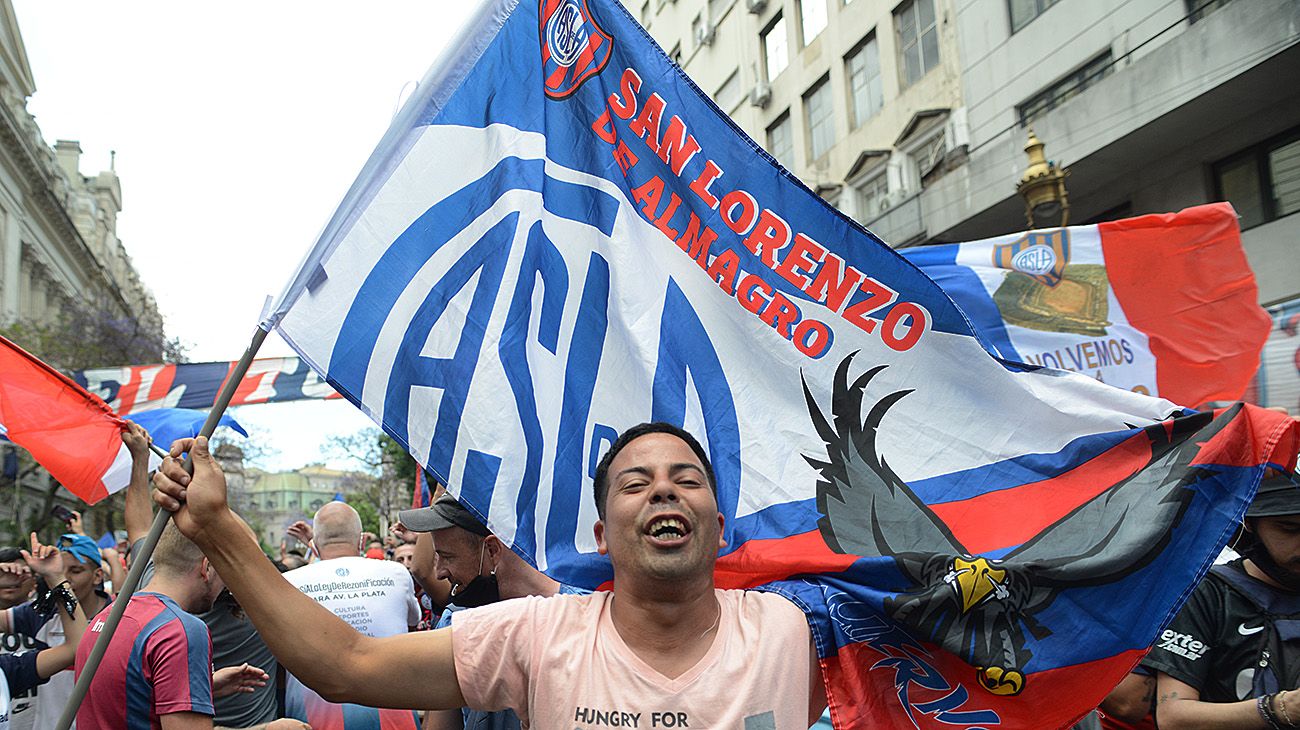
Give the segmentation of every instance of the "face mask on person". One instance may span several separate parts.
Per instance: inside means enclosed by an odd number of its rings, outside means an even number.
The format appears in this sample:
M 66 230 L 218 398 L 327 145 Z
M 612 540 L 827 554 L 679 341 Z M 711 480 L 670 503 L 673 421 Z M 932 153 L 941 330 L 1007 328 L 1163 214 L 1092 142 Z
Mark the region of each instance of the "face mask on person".
M 454 588 L 451 594 L 451 599 L 454 604 L 463 608 L 471 608 L 491 604 L 499 601 L 500 597 L 495 568 L 487 575 L 481 575 L 486 545 L 486 539 L 481 546 L 479 569 L 479 575 L 463 586 L 458 584 Z
M 1278 584 L 1288 591 L 1300 593 L 1300 576 L 1277 563 L 1260 538 L 1251 530 L 1243 530 L 1234 547 L 1241 556 L 1248 559 L 1262 572 Z

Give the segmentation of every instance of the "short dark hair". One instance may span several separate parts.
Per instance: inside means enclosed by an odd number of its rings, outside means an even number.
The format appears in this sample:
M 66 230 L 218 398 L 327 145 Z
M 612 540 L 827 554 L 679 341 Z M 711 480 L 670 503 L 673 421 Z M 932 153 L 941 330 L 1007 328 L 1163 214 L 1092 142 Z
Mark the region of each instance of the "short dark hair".
M 622 433 L 602 457 L 596 468 L 593 488 L 595 503 L 599 517 L 603 520 L 605 516 L 608 487 L 608 470 L 613 459 L 632 441 L 642 436 L 658 433 L 668 434 L 679 438 L 690 447 L 702 464 L 706 478 L 716 500 L 718 495 L 715 475 L 706 451 L 695 437 L 680 427 L 666 422 L 645 422 L 632 427 Z

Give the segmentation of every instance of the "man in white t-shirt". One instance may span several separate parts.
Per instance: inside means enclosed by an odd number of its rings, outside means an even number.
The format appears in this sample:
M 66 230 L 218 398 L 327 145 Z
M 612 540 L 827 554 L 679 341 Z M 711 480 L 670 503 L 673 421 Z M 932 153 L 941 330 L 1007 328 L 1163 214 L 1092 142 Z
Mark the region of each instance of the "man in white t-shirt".
M 406 633 L 420 621 L 420 610 L 415 598 L 413 579 L 401 563 L 369 559 L 361 556 L 363 541 L 361 520 L 356 510 L 346 503 L 336 501 L 325 504 L 314 516 L 311 545 L 321 560 L 284 573 L 284 577 L 295 587 L 367 637 L 387 637 Z M 286 690 L 286 715 L 319 727 L 330 726 L 330 718 L 348 717 L 347 730 L 418 727 L 418 720 L 413 714 L 350 708 L 345 714 L 290 676 Z M 398 715 L 391 722 L 386 718 L 389 713 Z
M 600 517 L 594 529 L 598 550 L 610 558 L 614 571 L 614 591 L 582 596 L 529 597 L 459 612 L 449 628 L 377 640 L 350 630 L 286 588 L 252 541 L 243 538 L 227 505 L 224 478 L 202 439 L 179 441 L 155 478 L 155 500 L 203 547 L 283 664 L 326 697 L 388 707 L 514 709 L 525 727 L 594 729 L 621 728 L 808 728 L 826 706 L 816 654 L 802 611 L 775 594 L 714 589 L 714 568 L 723 540 L 714 476 L 703 448 L 691 435 L 674 426 L 660 423 L 636 426 L 621 435 L 601 461 L 595 477 L 595 499 Z M 175 459 L 191 448 L 195 469 L 191 478 Z

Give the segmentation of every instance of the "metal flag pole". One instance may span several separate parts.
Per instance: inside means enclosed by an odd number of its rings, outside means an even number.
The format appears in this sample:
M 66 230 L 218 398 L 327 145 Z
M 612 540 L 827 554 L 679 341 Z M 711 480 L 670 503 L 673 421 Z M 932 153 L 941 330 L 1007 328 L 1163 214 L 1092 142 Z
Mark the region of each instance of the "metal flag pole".
M 159 509 L 138 553 L 135 557 L 104 625 L 78 677 L 72 693 L 56 726 L 56 730 L 69 730 L 130 599 L 136 590 L 142 574 L 171 515 L 167 510 Z M 200 431 L 200 436 L 211 437 L 236 390 L 268 333 L 259 327 L 255 332 L 249 345 L 229 376 Z M 193 472 L 192 461 L 186 457 L 184 464 L 188 472 Z M 151 445 L 156 454 L 167 456 L 160 449 Z

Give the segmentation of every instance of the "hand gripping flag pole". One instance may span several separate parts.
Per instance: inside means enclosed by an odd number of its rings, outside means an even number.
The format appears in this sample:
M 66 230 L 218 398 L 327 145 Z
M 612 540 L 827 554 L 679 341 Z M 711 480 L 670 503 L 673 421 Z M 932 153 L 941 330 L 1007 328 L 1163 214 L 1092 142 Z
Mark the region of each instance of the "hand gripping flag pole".
M 171 515 L 170 511 L 159 509 L 138 555 L 134 558 L 121 589 L 114 602 L 105 626 L 97 638 L 77 680 L 72 693 L 56 726 L 57 730 L 68 730 L 75 719 L 81 703 L 129 602 L 138 585 L 145 566 L 150 560 L 157 543 Z M 199 435 L 209 438 L 216 428 L 268 332 L 260 327 L 255 332 L 248 347 L 238 362 L 209 413 Z M 192 461 L 187 457 L 183 463 L 187 471 L 193 472 Z M 153 447 L 160 456 L 166 456 L 159 448 Z

